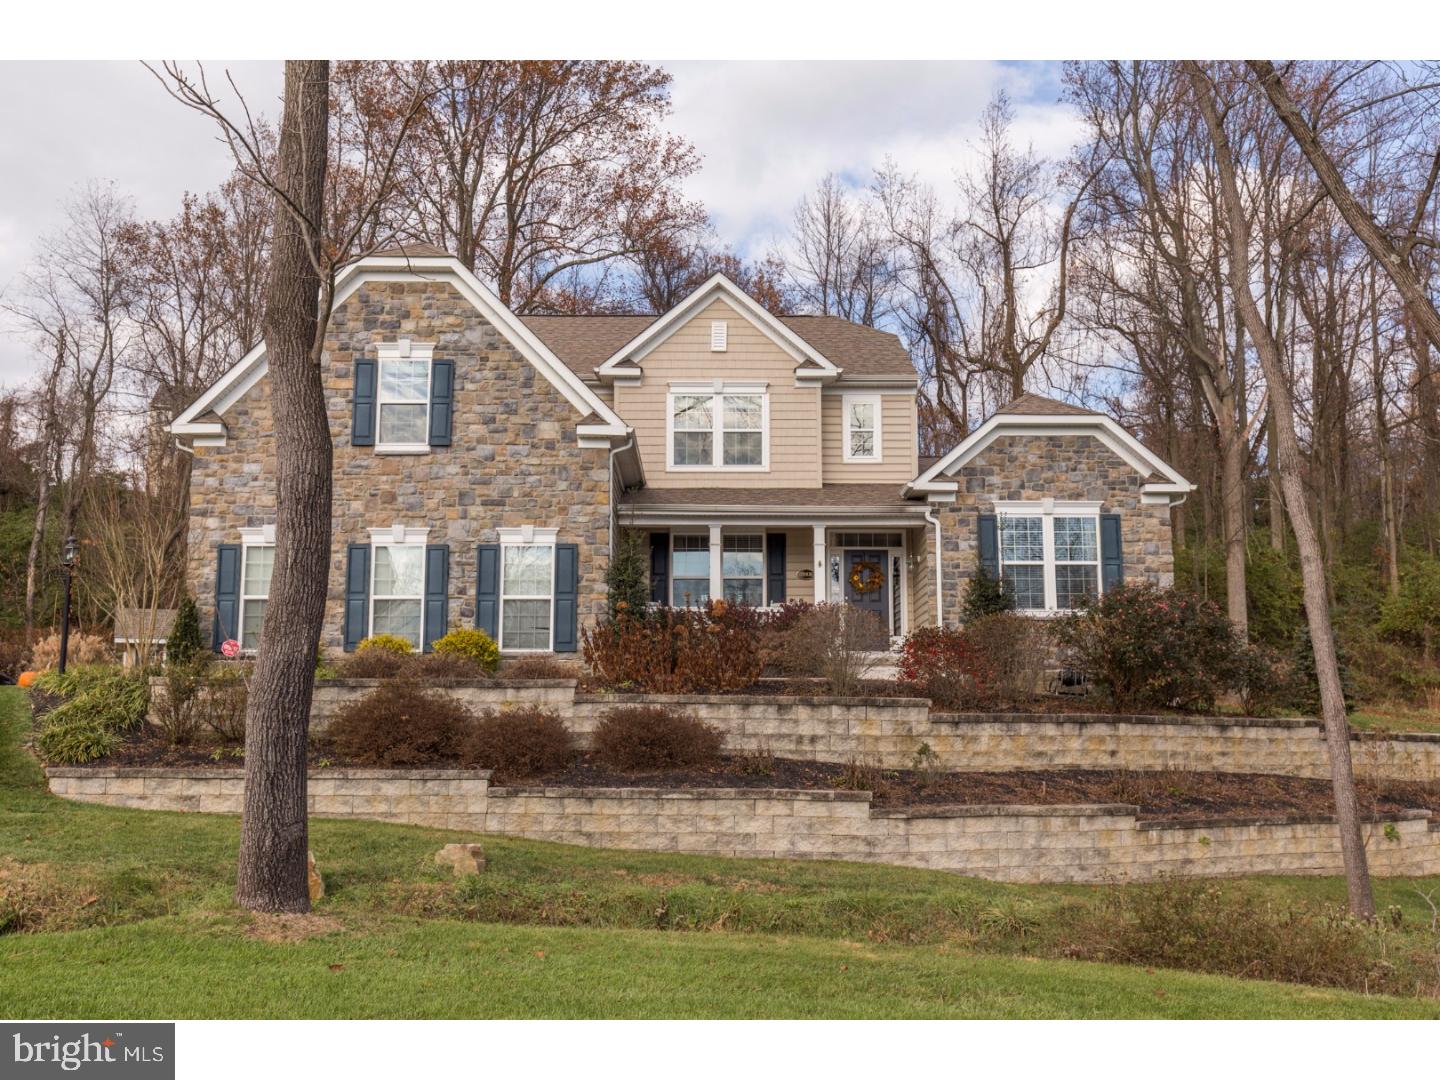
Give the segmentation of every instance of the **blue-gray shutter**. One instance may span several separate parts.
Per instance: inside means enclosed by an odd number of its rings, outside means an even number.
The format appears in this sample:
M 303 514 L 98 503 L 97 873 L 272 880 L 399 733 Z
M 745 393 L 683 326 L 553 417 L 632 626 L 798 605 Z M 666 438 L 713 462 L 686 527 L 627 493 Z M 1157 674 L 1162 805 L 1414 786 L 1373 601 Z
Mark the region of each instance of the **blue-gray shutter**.
M 1120 514 L 1101 514 L 1100 519 L 1100 539 L 1102 574 L 1102 588 L 1107 591 L 1123 582 L 1123 568 L 1121 526 Z
M 1000 573 L 998 530 L 998 517 L 994 514 L 979 514 L 978 519 L 978 567 L 992 577 L 998 578 Z
M 478 547 L 477 564 L 476 627 L 486 633 L 498 643 L 499 635 L 500 544 L 483 544 Z
M 212 634 L 212 647 L 218 653 L 224 641 L 239 638 L 240 577 L 241 545 L 218 545 L 215 602 L 215 615 Z
M 377 413 L 377 360 L 358 357 L 354 362 L 354 379 L 352 391 L 352 446 L 373 446 L 375 442 Z
M 368 635 L 369 593 L 371 547 L 367 544 L 349 544 L 348 551 L 345 590 L 343 647 L 346 652 L 353 651 Z
M 440 359 L 432 361 L 431 372 L 429 446 L 451 446 L 454 387 L 454 360 Z
M 433 642 L 446 634 L 448 623 L 448 568 L 449 550 L 447 545 L 427 545 L 425 555 L 425 574 L 423 652 L 433 652 Z
M 670 538 L 668 532 L 653 532 L 649 534 L 650 548 L 650 567 L 651 603 L 669 605 L 669 572 Z
M 576 652 L 578 647 L 578 544 L 557 544 L 555 550 L 555 589 L 553 614 L 554 622 L 554 651 L 558 653 L 565 652 Z
M 768 604 L 780 604 L 786 601 L 786 533 L 769 533 L 766 538 L 767 576 Z

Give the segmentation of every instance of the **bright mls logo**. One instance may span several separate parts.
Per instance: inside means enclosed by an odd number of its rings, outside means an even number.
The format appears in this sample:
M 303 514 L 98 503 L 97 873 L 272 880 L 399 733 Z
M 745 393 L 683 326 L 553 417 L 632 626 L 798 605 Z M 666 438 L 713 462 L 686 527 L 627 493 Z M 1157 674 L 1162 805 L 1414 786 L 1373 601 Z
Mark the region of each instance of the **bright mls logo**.
M 0 1071 L 4 1077 L 31 1078 L 74 1076 L 91 1076 L 117 1080 L 174 1080 L 175 1024 L 128 1024 L 113 1026 L 90 1024 L 0 1024 L 3 1040 L 0 1061 L 8 1057 L 10 1068 Z

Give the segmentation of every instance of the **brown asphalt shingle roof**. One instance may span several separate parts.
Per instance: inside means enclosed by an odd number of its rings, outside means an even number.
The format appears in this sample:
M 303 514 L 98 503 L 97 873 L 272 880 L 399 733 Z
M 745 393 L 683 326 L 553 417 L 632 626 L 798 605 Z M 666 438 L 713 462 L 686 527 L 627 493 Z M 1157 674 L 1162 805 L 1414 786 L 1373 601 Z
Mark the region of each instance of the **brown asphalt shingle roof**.
M 831 316 L 780 316 L 784 324 L 833 363 L 844 369 L 845 376 L 890 376 L 914 378 L 916 373 L 909 357 L 896 335 Z M 587 378 L 593 377 L 593 370 L 650 325 L 659 316 L 645 315 L 523 315 L 523 321 L 573 372 Z
M 914 509 L 918 505 L 901 497 L 901 485 L 893 483 L 831 484 L 808 488 L 720 488 L 704 487 L 658 488 L 648 487 L 624 493 L 621 497 L 622 506 L 641 508 L 704 506 L 739 506 L 780 507 L 785 506 L 856 507 L 896 506 Z
M 116 612 L 114 622 L 115 631 L 113 639 L 117 642 L 129 642 L 147 639 L 158 642 L 168 638 L 177 615 L 177 609 L 157 609 L 153 611 L 134 608 L 121 608 Z
M 1101 415 L 1097 412 L 1034 393 L 1026 393 L 996 410 L 996 414 L 1051 415 L 1084 415 L 1088 416 Z
M 373 252 L 372 257 L 406 257 L 410 258 L 453 257 L 450 253 L 434 245 L 421 242 L 409 242 L 411 243 L 398 244 Z

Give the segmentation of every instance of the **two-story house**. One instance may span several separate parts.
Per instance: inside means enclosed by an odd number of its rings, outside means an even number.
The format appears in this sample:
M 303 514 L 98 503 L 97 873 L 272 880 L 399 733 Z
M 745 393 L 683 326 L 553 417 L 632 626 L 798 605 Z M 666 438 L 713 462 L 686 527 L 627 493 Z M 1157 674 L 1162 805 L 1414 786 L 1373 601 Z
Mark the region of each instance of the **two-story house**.
M 658 316 L 517 316 L 456 259 L 437 249 L 413 245 L 364 258 L 345 269 L 337 284 L 323 364 L 335 451 L 333 545 L 324 644 L 348 650 L 370 633 L 396 633 L 423 648 L 453 625 L 480 626 L 508 653 L 577 651 L 580 627 L 605 612 L 605 567 L 619 529 L 641 530 L 648 537 L 653 601 L 684 606 L 717 597 L 761 606 L 795 599 L 849 603 L 874 612 L 897 637 L 920 625 L 954 622 L 964 584 L 980 565 L 1009 580 L 1021 609 L 1062 611 L 1127 576 L 1168 584 L 1172 577 L 1170 507 L 1193 487 L 1107 416 L 1030 394 L 1003 408 L 942 459 L 917 458 L 917 374 L 896 336 L 830 316 L 774 316 L 718 274 L 670 311 Z M 188 581 L 215 640 L 257 645 L 273 561 L 275 506 L 270 388 L 261 344 L 196 400 L 171 427 L 193 454 Z

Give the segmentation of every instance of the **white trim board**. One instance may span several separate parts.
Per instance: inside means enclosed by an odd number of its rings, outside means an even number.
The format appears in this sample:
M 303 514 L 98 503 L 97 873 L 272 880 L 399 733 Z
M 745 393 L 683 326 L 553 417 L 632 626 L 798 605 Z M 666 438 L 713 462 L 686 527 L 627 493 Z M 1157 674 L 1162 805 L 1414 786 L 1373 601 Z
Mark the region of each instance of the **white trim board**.
M 1186 495 L 1196 487 L 1111 418 L 1098 414 L 1059 417 L 1033 414 L 996 414 L 914 480 L 905 486 L 906 493 L 938 495 L 955 492 L 959 486 L 951 477 L 1003 435 L 1089 435 L 1096 438 L 1144 478 L 1158 473 L 1164 479 L 1145 483 L 1141 492 L 1148 496 Z
M 832 378 L 839 376 L 842 370 L 747 294 L 723 274 L 716 273 L 683 300 L 627 342 L 595 369 L 598 376 L 607 381 L 631 375 L 631 371 L 620 365 L 639 362 L 717 298 L 725 300 L 800 364 L 814 364 L 814 369 L 796 371 L 797 376 Z
M 586 436 L 624 435 L 630 430 L 623 420 L 572 371 L 551 352 L 529 328 L 496 297 L 494 293 L 458 260 L 448 257 L 369 257 L 348 265 L 337 277 L 332 312 L 368 281 L 448 281 L 560 392 L 582 417 L 594 413 L 604 423 L 582 425 Z M 269 369 L 263 341 L 249 352 L 177 417 L 170 427 L 173 434 L 224 435 L 223 425 L 195 423 L 196 418 L 211 410 L 221 415 L 257 383 Z

